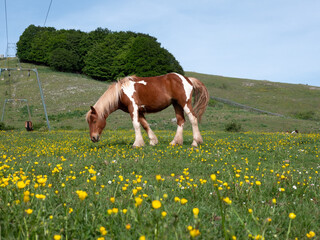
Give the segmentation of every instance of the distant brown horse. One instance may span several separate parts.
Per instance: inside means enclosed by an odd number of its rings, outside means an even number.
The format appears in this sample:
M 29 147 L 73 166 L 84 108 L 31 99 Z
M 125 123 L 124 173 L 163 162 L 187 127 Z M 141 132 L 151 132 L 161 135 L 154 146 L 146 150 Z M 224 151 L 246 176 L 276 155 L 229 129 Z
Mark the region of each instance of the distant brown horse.
M 157 137 L 151 129 L 145 118 L 145 113 L 151 113 L 158 112 L 166 108 L 172 104 L 174 108 L 178 125 L 176 134 L 173 140 L 170 144 L 174 145 L 176 144 L 183 145 L 183 140 L 184 112 L 187 114 L 192 125 L 193 135 L 193 139 L 192 146 L 197 146 L 203 142 L 198 126 L 198 122 L 205 111 L 209 100 L 209 94 L 204 84 L 195 78 L 188 78 L 176 73 L 172 73 L 161 76 L 153 77 L 145 77 L 129 76 L 111 85 L 86 115 L 86 119 L 89 125 L 90 133 L 90 137 L 93 142 L 98 142 L 101 134 L 106 125 L 106 118 L 113 112 L 120 109 L 130 114 L 135 132 L 135 136 L 134 147 L 140 147 L 144 145 L 144 141 L 141 134 L 140 123 L 146 131 L 150 140 L 150 145 L 156 145 L 158 141 Z M 192 105 L 192 97 L 194 91 L 194 108 Z

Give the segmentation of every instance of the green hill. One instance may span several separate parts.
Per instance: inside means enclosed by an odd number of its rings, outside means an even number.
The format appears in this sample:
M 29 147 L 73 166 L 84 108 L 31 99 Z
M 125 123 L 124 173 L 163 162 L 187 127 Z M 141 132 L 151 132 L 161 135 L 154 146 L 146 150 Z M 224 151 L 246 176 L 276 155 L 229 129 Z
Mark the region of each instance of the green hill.
M 266 132 L 289 131 L 297 129 L 301 132 L 320 132 L 320 107 L 320 88 L 311 86 L 278 83 L 246 79 L 232 78 L 188 72 L 185 75 L 198 78 L 206 85 L 211 95 L 267 111 L 281 114 L 288 117 L 280 117 L 257 113 L 234 107 L 212 100 L 199 128 L 215 131 L 224 131 L 226 124 L 234 123 L 241 125 L 242 131 L 262 131 Z M 51 129 L 87 129 L 87 124 L 84 117 L 90 106 L 94 104 L 107 88 L 109 83 L 94 80 L 83 75 L 57 72 L 43 66 L 37 66 L 45 98 Z M 35 74 L 31 72 L 30 77 L 26 71 L 13 71 L 9 74 L 6 70 L 0 77 L 0 99 L 1 113 L 5 98 L 15 99 L 20 98 L 27 99 L 31 110 L 32 119 L 36 129 L 46 129 L 45 118 Z M 17 129 L 24 129 L 24 121 L 29 120 L 25 103 L 15 102 L 7 104 L 4 119 L 4 123 Z M 171 120 L 175 117 L 172 107 L 160 113 L 147 115 L 147 119 L 154 130 L 170 129 L 175 130 L 177 125 Z M 107 128 L 112 129 L 126 128 L 131 130 L 132 126 L 129 115 L 118 110 L 108 118 Z M 25 68 L 36 68 L 30 64 L 21 64 Z M 0 60 L 0 67 L 5 66 L 4 60 Z

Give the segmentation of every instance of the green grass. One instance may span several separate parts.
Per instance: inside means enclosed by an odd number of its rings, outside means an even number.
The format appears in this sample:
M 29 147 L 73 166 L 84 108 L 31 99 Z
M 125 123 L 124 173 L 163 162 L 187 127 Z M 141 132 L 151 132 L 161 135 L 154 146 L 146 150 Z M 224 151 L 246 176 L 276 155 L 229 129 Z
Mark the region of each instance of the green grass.
M 160 142 L 156 147 L 147 146 L 135 149 L 131 145 L 134 140 L 134 131 L 117 129 L 104 131 L 102 142 L 95 144 L 89 141 L 88 131 L 62 131 L 42 132 L 6 131 L 0 132 L 0 235 L 2 239 L 53 239 L 56 234 L 65 239 L 97 239 L 104 236 L 103 226 L 107 232 L 105 239 L 137 239 L 143 235 L 148 239 L 192 239 L 191 234 L 200 233 L 195 239 L 230 239 L 234 236 L 238 239 L 295 239 L 307 239 L 306 233 L 314 231 L 317 238 L 320 234 L 318 221 L 320 216 L 319 203 L 319 148 L 320 134 L 242 133 L 230 133 L 203 131 L 204 144 L 197 149 L 189 147 L 192 141 L 191 131 L 185 131 L 185 145 L 171 147 L 169 143 L 174 135 L 174 131 L 155 130 Z M 88 196 L 82 201 L 76 193 L 80 190 L 86 192 Z M 161 202 L 160 209 L 153 209 L 152 203 L 155 199 Z M 140 206 L 135 206 L 137 196 L 143 200 Z M 198 219 L 193 213 L 194 207 L 199 209 Z M 216 174 L 217 181 L 211 181 L 211 174 Z M 290 213 L 295 213 L 296 219 L 289 219 Z M 229 205 L 225 201 L 227 197 L 233 202 Z M 166 212 L 166 216 L 162 217 L 162 212 Z M 115 202 L 109 201 L 114 196 Z M 182 199 L 187 199 L 184 205 Z

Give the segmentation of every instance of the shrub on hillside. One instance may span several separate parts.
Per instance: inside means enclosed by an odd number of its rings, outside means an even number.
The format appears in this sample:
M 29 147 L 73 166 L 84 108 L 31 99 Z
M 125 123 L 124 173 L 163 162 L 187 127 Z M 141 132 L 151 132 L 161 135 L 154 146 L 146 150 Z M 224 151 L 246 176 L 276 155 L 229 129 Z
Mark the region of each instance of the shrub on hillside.
M 316 113 L 313 111 L 305 111 L 303 112 L 296 112 L 295 115 L 296 118 L 306 120 L 314 120 L 315 118 Z
M 13 126 L 9 126 L 4 123 L 5 122 L 0 122 L 0 131 L 10 130 L 14 130 L 15 128 Z
M 242 128 L 240 123 L 238 123 L 233 120 L 234 121 L 230 121 L 232 122 L 226 124 L 225 127 L 225 131 L 230 132 L 237 132 L 241 131 Z

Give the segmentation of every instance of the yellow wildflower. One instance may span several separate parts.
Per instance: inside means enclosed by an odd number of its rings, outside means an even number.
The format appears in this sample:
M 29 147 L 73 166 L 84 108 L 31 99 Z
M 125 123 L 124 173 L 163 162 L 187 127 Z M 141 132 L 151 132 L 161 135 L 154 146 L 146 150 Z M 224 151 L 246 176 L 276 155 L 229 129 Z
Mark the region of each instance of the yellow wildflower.
M 54 237 L 54 240 L 60 240 L 61 239 L 61 235 L 54 235 L 53 239 Z
M 79 190 L 77 190 L 76 193 L 77 193 L 80 200 L 84 200 L 88 195 L 85 191 Z
M 30 215 L 33 211 L 32 209 L 29 209 L 25 210 L 26 213 Z
M 139 197 L 136 197 L 135 200 L 135 206 L 137 207 L 141 205 L 143 201 L 143 199 Z
M 309 238 L 311 238 L 315 237 L 316 233 L 315 235 L 315 232 L 311 231 L 305 235 Z
M 41 194 L 37 194 L 34 196 L 38 199 L 43 199 L 43 200 L 47 197 L 45 195 Z
M 126 224 L 125 228 L 126 226 L 126 230 L 130 230 L 131 229 L 131 225 L 130 224 Z
M 199 208 L 193 208 L 193 213 L 196 219 L 197 217 L 198 219 L 199 209 Z
M 228 198 L 230 197 L 225 197 L 227 198 L 223 198 L 223 201 L 230 205 L 231 205 L 232 201 Z
M 216 175 L 215 174 L 211 174 L 210 177 L 212 181 L 216 181 Z
M 26 184 L 22 181 L 18 181 L 20 182 L 17 182 L 17 186 L 20 190 L 21 189 L 25 188 Z
M 289 216 L 290 219 L 295 219 L 296 217 L 297 216 L 293 213 L 290 213 Z
M 188 202 L 188 200 L 184 198 L 183 197 L 180 201 L 181 204 L 184 205 Z
M 161 207 L 161 202 L 158 200 L 153 200 L 152 203 L 152 207 L 155 209 L 157 209 Z
M 43 177 L 39 178 L 38 177 L 37 181 L 39 184 L 43 184 L 46 183 L 47 179 L 45 178 L 41 178 Z
M 107 229 L 106 231 L 105 227 L 101 226 L 99 230 L 100 230 L 101 235 L 105 236 L 107 233 Z
M 196 237 L 200 235 L 200 233 L 199 229 L 193 229 L 189 232 L 190 234 L 190 235 L 192 238 Z

